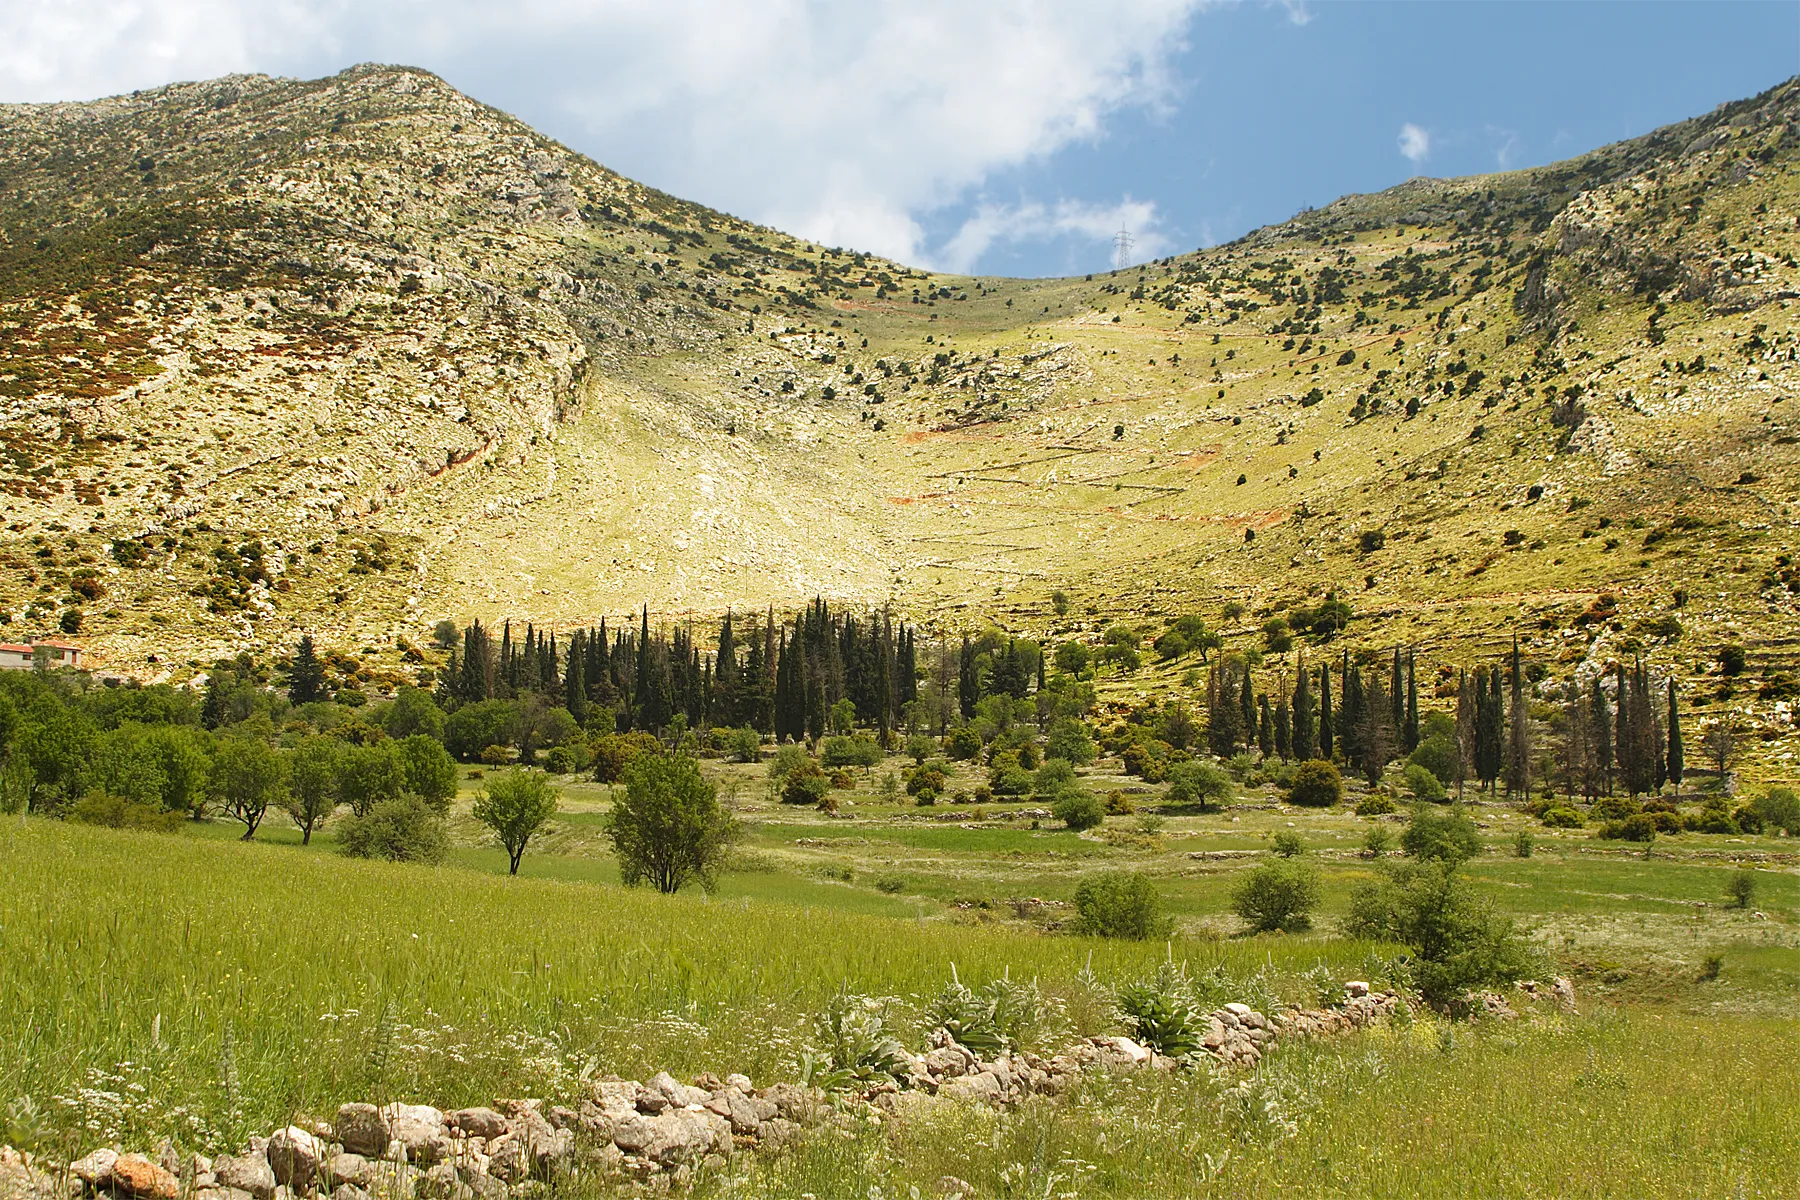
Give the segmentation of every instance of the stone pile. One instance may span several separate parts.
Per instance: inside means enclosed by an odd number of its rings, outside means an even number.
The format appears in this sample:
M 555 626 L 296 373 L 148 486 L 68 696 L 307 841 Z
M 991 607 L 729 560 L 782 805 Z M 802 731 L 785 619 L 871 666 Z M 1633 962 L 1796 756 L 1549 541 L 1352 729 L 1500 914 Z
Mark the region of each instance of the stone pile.
M 0 1147 L 0 1200 L 77 1200 L 84 1196 L 144 1200 L 525 1200 L 549 1195 L 551 1181 L 577 1173 L 681 1186 L 700 1168 L 719 1168 L 736 1151 L 781 1146 L 805 1128 L 844 1119 L 820 1090 L 785 1082 L 758 1088 L 744 1075 L 702 1075 L 684 1085 L 664 1071 L 646 1083 L 609 1076 L 591 1084 L 575 1108 L 526 1099 L 448 1111 L 425 1105 L 348 1103 L 330 1121 L 285 1127 L 251 1141 L 236 1154 L 182 1158 L 167 1146 L 155 1157 L 104 1148 L 54 1172 L 9 1148 Z M 922 1054 L 906 1053 L 901 1073 L 860 1090 L 854 1098 L 896 1112 L 906 1094 L 1005 1107 L 1035 1096 L 1060 1096 L 1086 1071 L 1178 1070 L 1189 1065 L 1124 1036 L 1090 1037 L 1048 1058 L 1024 1051 L 983 1058 L 939 1029 Z M 1366 983 L 1349 982 L 1337 1007 L 1281 1012 L 1271 1018 L 1243 1003 L 1226 1004 L 1210 1013 L 1195 1059 L 1230 1069 L 1254 1068 L 1276 1039 L 1345 1034 L 1393 1016 L 1407 1002 L 1394 992 L 1372 993 Z M 1564 978 L 1550 984 L 1520 983 L 1524 997 L 1573 1011 L 1573 989 Z

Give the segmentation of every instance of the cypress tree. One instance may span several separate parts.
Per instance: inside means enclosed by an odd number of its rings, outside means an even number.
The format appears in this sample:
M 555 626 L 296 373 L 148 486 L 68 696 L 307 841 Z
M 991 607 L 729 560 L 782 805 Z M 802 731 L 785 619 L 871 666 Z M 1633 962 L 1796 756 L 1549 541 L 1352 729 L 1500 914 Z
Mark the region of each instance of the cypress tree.
M 1400 648 L 1396 646 L 1393 652 L 1390 680 L 1389 697 L 1389 728 L 1397 734 L 1402 733 L 1405 727 L 1406 693 L 1404 686 L 1404 666 Z
M 579 628 L 571 635 L 567 659 L 566 673 L 563 683 L 564 704 L 578 725 L 585 725 L 588 702 L 588 695 L 585 674 L 587 657 L 584 634 Z
M 1310 672 L 1305 663 L 1303 651 L 1299 658 L 1293 698 L 1292 717 L 1292 749 L 1294 758 L 1304 761 L 1318 758 L 1317 726 L 1310 681 Z
M 1346 763 L 1359 770 L 1365 769 L 1368 756 L 1367 733 L 1370 700 L 1359 666 L 1351 665 L 1344 674 L 1338 717 L 1338 738 L 1341 752 Z
M 1476 759 L 1475 749 L 1478 741 L 1478 677 L 1471 677 L 1466 670 L 1459 669 L 1457 705 L 1455 715 L 1455 738 L 1457 746 L 1456 781 L 1459 801 L 1462 796 L 1463 787 Z
M 1323 760 L 1331 760 L 1334 754 L 1333 737 L 1335 724 L 1331 697 L 1329 665 L 1326 661 L 1319 667 L 1319 701 L 1317 731 L 1318 757 Z
M 1668 744 L 1666 766 L 1667 779 L 1674 785 L 1676 797 L 1678 801 L 1684 773 L 1684 761 L 1675 683 L 1671 677 L 1667 684 L 1667 732 Z
M 1511 658 L 1511 682 L 1505 776 L 1508 795 L 1529 796 L 1531 744 L 1530 717 L 1525 698 L 1524 673 L 1517 636 L 1515 635 Z
M 290 673 L 288 694 L 291 702 L 297 705 L 315 702 L 323 697 L 325 680 L 323 668 L 316 654 L 311 634 L 303 634 L 299 641 Z
M 1416 682 L 1416 664 L 1414 652 L 1410 648 L 1407 655 L 1406 670 L 1407 681 L 1406 694 L 1406 704 L 1402 742 L 1405 753 L 1409 755 L 1416 749 L 1420 741 L 1420 737 Z
M 1589 748 L 1602 787 L 1607 795 L 1612 795 L 1614 762 L 1613 741 L 1613 722 L 1601 675 L 1597 673 L 1592 680 L 1586 716 Z
M 1250 667 L 1246 664 L 1243 669 L 1238 699 L 1243 743 L 1247 751 L 1256 739 L 1258 724 Z
M 1494 790 L 1502 772 L 1505 749 L 1504 728 L 1504 702 L 1502 694 L 1502 672 L 1497 668 L 1483 669 L 1486 685 L 1480 720 L 1480 736 L 1477 753 L 1477 772 L 1483 784 L 1490 792 Z M 1482 679 L 1478 675 L 1478 687 Z
M 980 690 L 975 653 L 968 636 L 964 633 L 959 658 L 958 687 L 959 709 L 964 720 L 972 719 L 975 714 L 976 705 L 980 698 Z
M 1632 742 L 1629 729 L 1629 701 L 1630 689 L 1625 665 L 1621 662 L 1615 668 L 1615 693 L 1613 754 L 1618 770 L 1619 782 L 1626 787 L 1628 794 L 1636 795 L 1636 791 L 1631 786 L 1632 773 L 1631 766 Z
M 461 670 L 460 699 L 466 703 L 480 702 L 493 698 L 493 666 L 488 634 L 477 617 L 465 631 Z
M 1266 760 L 1271 756 L 1275 749 L 1275 733 L 1273 713 L 1266 694 L 1258 697 L 1259 718 L 1257 729 L 1257 745 L 1261 757 Z
M 1274 715 L 1274 735 L 1277 755 L 1285 762 L 1293 758 L 1293 749 L 1291 717 L 1288 701 L 1283 697 L 1277 700 Z
M 510 633 L 510 618 L 506 618 L 503 623 L 503 633 L 500 645 L 497 668 L 498 678 L 507 696 L 515 694 L 517 681 L 516 677 L 515 654 Z
M 736 723 L 739 704 L 737 652 L 733 629 L 732 612 L 728 609 L 721 622 L 714 659 L 711 686 L 713 709 L 722 723 Z

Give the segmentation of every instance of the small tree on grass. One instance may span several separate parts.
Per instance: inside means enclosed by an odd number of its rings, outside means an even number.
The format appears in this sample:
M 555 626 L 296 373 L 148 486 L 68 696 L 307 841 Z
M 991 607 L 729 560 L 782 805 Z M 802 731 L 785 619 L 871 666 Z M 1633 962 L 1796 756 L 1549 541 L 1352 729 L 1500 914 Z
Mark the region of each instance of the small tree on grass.
M 629 886 L 647 882 L 665 894 L 672 894 L 691 881 L 712 883 L 737 833 L 736 824 L 719 804 L 715 787 L 702 779 L 697 762 L 689 756 L 676 754 L 647 754 L 633 761 L 623 772 L 624 798 L 615 805 L 607 830 L 619 857 L 621 876 Z
M 1299 931 L 1311 927 L 1310 913 L 1318 904 L 1319 888 L 1316 871 L 1310 863 L 1296 855 L 1277 859 L 1251 870 L 1233 894 L 1233 910 L 1258 931 Z
M 1727 893 L 1733 906 L 1739 908 L 1749 908 L 1754 898 L 1758 882 L 1755 872 L 1748 868 L 1740 868 L 1734 872 L 1727 885 Z
M 560 794 L 550 786 L 545 775 L 537 770 L 513 770 L 493 778 L 475 799 L 472 812 L 475 819 L 488 827 L 509 855 L 509 874 L 517 875 L 521 858 L 529 841 L 556 812 Z
M 244 841 L 252 840 L 269 807 L 283 805 L 288 795 L 288 766 L 285 754 L 272 748 L 258 737 L 234 736 L 220 739 L 209 773 L 209 789 L 216 803 L 230 816 L 245 826 Z
M 1299 764 L 1294 770 L 1287 789 L 1287 801 L 1292 804 L 1311 807 L 1329 807 L 1339 802 L 1342 794 L 1341 776 L 1336 766 L 1329 761 L 1315 760 Z
M 395 744 L 395 751 L 403 770 L 406 791 L 418 796 L 440 814 L 446 813 L 457 792 L 457 770 L 455 762 L 437 740 L 425 734 L 415 734 L 400 738 Z
M 1169 923 L 1163 915 L 1160 896 L 1148 877 L 1138 872 L 1104 871 L 1085 877 L 1078 886 L 1075 895 L 1079 932 L 1091 935 L 1142 940 L 1166 933 Z
M 313 830 L 330 817 L 339 804 L 337 778 L 341 743 L 330 737 L 314 736 L 303 739 L 293 752 L 286 809 L 289 816 L 303 833 L 303 845 L 309 845 Z
M 340 850 L 347 856 L 432 865 L 443 861 L 449 850 L 449 841 L 444 819 L 419 797 L 408 794 L 396 798 L 378 801 L 361 813 L 354 813 L 344 820 L 338 832 Z
M 1215 764 L 1198 759 L 1172 765 L 1168 772 L 1168 788 L 1164 796 L 1165 802 L 1172 805 L 1197 807 L 1202 812 L 1218 808 L 1234 794 L 1234 783 L 1229 773 Z

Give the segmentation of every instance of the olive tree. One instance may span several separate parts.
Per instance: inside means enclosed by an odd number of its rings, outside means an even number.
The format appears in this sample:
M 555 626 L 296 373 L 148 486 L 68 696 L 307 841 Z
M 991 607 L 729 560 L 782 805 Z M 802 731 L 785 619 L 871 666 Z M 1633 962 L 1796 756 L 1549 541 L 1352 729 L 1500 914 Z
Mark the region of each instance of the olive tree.
M 235 736 L 220 739 L 210 769 L 209 790 L 223 811 L 245 826 L 244 841 L 252 840 L 269 807 L 284 804 L 288 794 L 288 766 L 285 755 L 258 738 Z

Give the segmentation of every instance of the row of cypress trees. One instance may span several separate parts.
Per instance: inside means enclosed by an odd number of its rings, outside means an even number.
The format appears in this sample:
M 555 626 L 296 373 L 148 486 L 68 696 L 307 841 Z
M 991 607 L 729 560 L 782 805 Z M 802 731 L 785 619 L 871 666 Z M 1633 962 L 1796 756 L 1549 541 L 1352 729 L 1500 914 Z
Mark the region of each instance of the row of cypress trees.
M 582 724 L 593 707 L 609 708 L 619 730 L 663 731 L 679 716 L 690 726 L 746 726 L 780 737 L 820 736 L 832 707 L 850 700 L 858 720 L 879 730 L 885 740 L 904 706 L 917 698 L 916 630 L 884 613 L 862 616 L 834 613 L 823 599 L 814 599 L 790 624 L 777 620 L 772 609 L 760 619 L 752 616 L 740 639 L 738 617 L 729 611 L 721 620 L 713 647 L 703 651 L 690 622 L 652 630 L 646 605 L 634 629 L 598 627 L 574 630 L 560 649 L 555 634 L 529 625 L 516 637 L 510 621 L 503 623 L 498 643 L 478 619 L 464 629 L 438 684 L 439 700 L 447 707 L 536 696 L 564 706 Z

